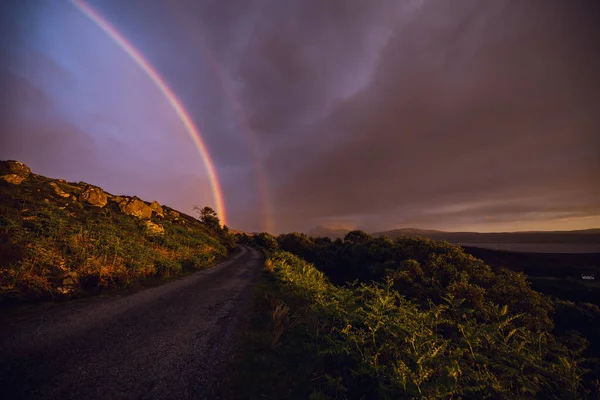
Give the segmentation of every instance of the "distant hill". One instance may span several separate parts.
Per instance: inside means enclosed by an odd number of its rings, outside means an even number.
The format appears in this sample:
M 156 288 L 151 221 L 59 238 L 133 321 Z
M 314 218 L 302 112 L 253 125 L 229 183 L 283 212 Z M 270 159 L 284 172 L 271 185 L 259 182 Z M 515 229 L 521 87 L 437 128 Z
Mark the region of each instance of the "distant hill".
M 206 267 L 225 257 L 235 244 L 232 236 L 219 227 L 206 225 L 195 218 L 155 202 L 147 202 L 135 197 L 113 195 L 94 185 L 49 178 L 32 173 L 29 167 L 17 161 L 0 161 L 0 304 L 25 299 L 53 299 L 95 293 L 104 288 L 138 285 L 147 280 L 176 275 L 184 271 Z
M 436 240 L 444 240 L 453 243 L 581 243 L 600 244 L 600 229 L 594 229 L 567 231 L 535 231 L 513 232 L 489 233 L 467 232 L 449 232 L 430 230 L 423 230 L 408 228 L 372 233 L 376 236 L 387 236 L 393 238 L 401 236 L 421 236 Z
M 426 237 L 434 240 L 445 241 L 455 244 L 486 248 L 542 253 L 600 253 L 600 229 L 593 229 L 566 231 L 529 231 L 490 233 L 468 232 L 450 232 L 435 230 L 429 230 L 413 228 L 404 228 L 387 231 L 372 232 L 372 236 L 387 236 L 393 238 L 404 236 L 415 237 Z M 309 236 L 337 238 L 342 238 L 351 230 L 347 229 L 336 229 L 319 226 L 308 233 Z
M 387 236 L 393 238 L 402 236 L 421 237 L 426 237 L 435 240 L 442 240 L 454 243 L 581 243 L 600 244 L 600 229 L 593 229 L 566 231 L 532 231 L 510 232 L 491 233 L 469 232 L 451 232 L 435 230 L 427 230 L 415 228 L 402 228 L 393 230 L 376 232 L 370 233 L 374 236 Z M 308 233 L 308 236 L 338 238 L 342 238 L 351 230 L 347 229 L 336 229 L 319 226 Z
M 351 231 L 350 229 L 336 228 L 331 228 L 320 226 L 318 226 L 307 234 L 310 236 L 317 237 L 329 237 L 333 239 L 342 238 L 349 232 Z

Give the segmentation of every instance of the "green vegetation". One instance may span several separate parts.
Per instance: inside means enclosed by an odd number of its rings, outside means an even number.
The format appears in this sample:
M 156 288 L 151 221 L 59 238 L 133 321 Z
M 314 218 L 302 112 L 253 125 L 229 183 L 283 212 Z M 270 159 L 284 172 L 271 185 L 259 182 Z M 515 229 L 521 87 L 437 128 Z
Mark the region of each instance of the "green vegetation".
M 582 279 L 580 275 L 593 273 L 600 277 L 600 253 L 566 254 L 552 254 L 516 252 L 470 247 L 464 247 L 465 252 L 483 260 L 492 267 L 508 266 L 512 270 L 525 272 L 533 288 L 537 291 L 554 296 L 561 299 L 582 302 L 587 302 L 600 305 L 600 280 L 588 281 Z
M 210 226 L 196 219 L 159 205 L 142 202 L 138 199 L 112 196 L 97 188 L 89 192 L 98 194 L 100 206 L 90 204 L 82 194 L 89 185 L 55 180 L 29 173 L 18 185 L 0 179 L 0 304 L 8 305 L 14 301 L 59 299 L 96 293 L 106 288 L 142 285 L 150 279 L 163 278 L 206 267 L 227 256 L 236 244 L 226 228 L 221 228 L 214 212 L 210 216 Z M 148 217 L 126 214 L 117 202 L 134 201 Z
M 376 238 L 355 230 L 341 240 L 308 237 L 297 233 L 281 235 L 276 238 L 269 235 L 237 235 L 238 241 L 262 247 L 267 255 L 263 282 L 257 292 L 254 313 L 240 347 L 233 390 L 241 397 L 334 399 L 389 398 L 576 398 L 592 396 L 598 391 L 597 341 L 600 312 L 597 306 L 553 299 L 531 289 L 524 274 L 501 268 L 493 269 L 457 246 L 421 238 Z

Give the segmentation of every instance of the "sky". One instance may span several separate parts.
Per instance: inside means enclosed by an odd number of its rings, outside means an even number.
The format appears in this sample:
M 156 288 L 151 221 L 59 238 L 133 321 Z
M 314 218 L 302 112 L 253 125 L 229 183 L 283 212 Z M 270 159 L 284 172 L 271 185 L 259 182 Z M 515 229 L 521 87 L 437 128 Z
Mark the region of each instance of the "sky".
M 308 231 L 317 226 L 377 231 L 407 227 L 465 231 L 569 230 L 600 227 L 600 25 L 600 4 L 591 1 L 517 0 L 478 1 L 472 0 L 285 0 L 90 0 L 85 2 L 116 28 L 153 66 L 185 107 L 205 142 L 221 184 L 229 227 L 249 231 Z M 4 0 L 0 22 L 0 158 L 24 161 L 37 174 L 95 184 L 114 194 L 135 195 L 191 213 L 193 205 L 216 205 L 205 164 L 180 118 L 151 79 L 120 46 L 69 0 Z

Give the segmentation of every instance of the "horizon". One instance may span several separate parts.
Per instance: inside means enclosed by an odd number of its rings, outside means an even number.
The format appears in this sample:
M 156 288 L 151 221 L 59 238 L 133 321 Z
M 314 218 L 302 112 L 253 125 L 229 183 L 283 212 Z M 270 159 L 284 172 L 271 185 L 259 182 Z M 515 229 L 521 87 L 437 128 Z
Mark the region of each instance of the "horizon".
M 312 237 L 311 232 L 321 229 L 335 231 L 348 231 L 360 230 L 370 234 L 384 233 L 402 230 L 428 231 L 440 233 L 503 233 L 507 234 L 522 233 L 542 233 L 546 232 L 557 233 L 563 233 L 589 231 L 600 230 L 600 227 L 594 227 L 577 229 L 557 230 L 527 230 L 505 231 L 501 230 L 479 231 L 471 231 L 449 230 L 430 228 L 404 227 L 396 227 L 388 229 L 374 230 L 366 230 L 360 227 L 330 227 L 319 225 L 305 231 L 284 231 L 275 233 L 267 231 L 249 231 L 227 226 L 231 230 L 249 234 L 268 233 L 274 235 L 295 232 L 300 232 Z M 196 205 L 193 206 L 187 211 L 165 205 L 179 212 L 195 218 L 194 214 Z M 116 194 L 99 187 L 106 193 L 114 196 L 139 197 L 135 194 L 125 193 L 118 193 Z M 75 183 L 84 183 L 93 186 L 98 186 L 93 183 L 81 181 L 77 182 L 71 181 Z M 58 180 L 64 178 L 56 177 L 49 177 L 47 178 Z M 142 201 L 150 202 L 154 200 L 141 198 Z M 0 160 L 1 161 L 13 161 L 20 162 L 19 160 Z M 36 174 L 34 170 L 32 174 Z
M 600 227 L 594 228 L 575 229 L 569 230 L 543 230 L 521 231 L 453 231 L 434 229 L 426 229 L 411 227 L 404 227 L 400 228 L 387 229 L 379 231 L 364 231 L 370 234 L 377 233 L 382 233 L 395 231 L 400 230 L 432 231 L 436 232 L 447 233 L 528 233 L 551 232 L 572 232 L 600 230 Z M 319 226 L 314 229 L 328 229 L 328 228 Z M 348 230 L 344 228 L 334 229 L 332 229 L 333 230 Z M 352 230 L 364 230 L 356 227 L 356 229 L 349 229 Z

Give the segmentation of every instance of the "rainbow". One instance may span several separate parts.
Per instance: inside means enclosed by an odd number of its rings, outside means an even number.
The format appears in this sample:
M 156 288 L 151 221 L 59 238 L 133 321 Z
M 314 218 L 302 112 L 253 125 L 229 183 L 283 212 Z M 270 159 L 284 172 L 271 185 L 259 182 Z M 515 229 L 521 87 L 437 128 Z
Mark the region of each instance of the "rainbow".
M 233 94 L 229 84 L 221 69 L 217 58 L 213 51 L 204 43 L 202 43 L 203 50 L 209 61 L 209 63 L 220 84 L 221 89 L 224 95 L 226 100 L 229 104 L 238 125 L 245 133 L 246 142 L 251 152 L 253 161 L 253 166 L 257 176 L 260 200 L 264 217 L 263 224 L 263 231 L 272 233 L 274 229 L 274 224 L 272 219 L 271 206 L 269 192 L 270 192 L 268 182 L 264 168 L 260 160 L 260 156 L 258 142 L 256 136 L 248 125 L 246 117 L 242 107 Z
M 224 97 L 230 108 L 238 126 L 244 134 L 248 148 L 252 156 L 253 166 L 257 179 L 259 199 L 262 211 L 263 221 L 263 231 L 268 232 L 274 232 L 274 222 L 272 216 L 269 185 L 266 173 L 261 160 L 258 141 L 256 135 L 248 124 L 244 110 L 234 94 L 232 89 L 220 65 L 218 58 L 209 45 L 196 32 L 190 32 L 188 36 L 191 40 L 195 40 L 201 53 L 204 55 L 213 74 L 217 79 Z M 183 15 L 180 8 L 171 3 L 171 10 L 173 14 L 178 20 L 180 26 L 191 29 L 188 18 Z
M 71 0 L 72 4 L 106 33 L 122 48 L 149 77 L 164 95 L 184 125 L 189 135 L 199 152 L 203 160 L 209 179 L 213 194 L 216 211 L 220 218 L 223 225 L 227 224 L 226 212 L 224 203 L 222 190 L 215 170 L 213 162 L 198 129 L 194 124 L 188 113 L 181 102 L 154 68 L 136 48 L 109 22 L 82 0 Z

